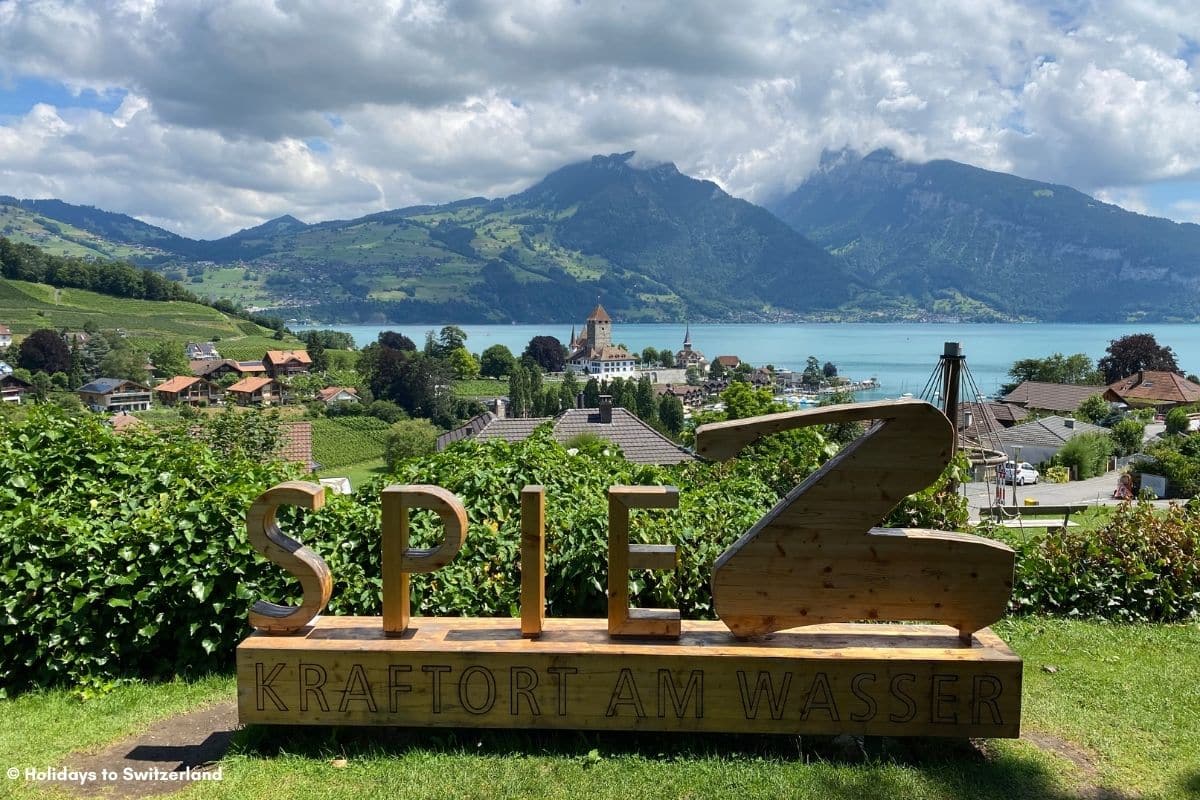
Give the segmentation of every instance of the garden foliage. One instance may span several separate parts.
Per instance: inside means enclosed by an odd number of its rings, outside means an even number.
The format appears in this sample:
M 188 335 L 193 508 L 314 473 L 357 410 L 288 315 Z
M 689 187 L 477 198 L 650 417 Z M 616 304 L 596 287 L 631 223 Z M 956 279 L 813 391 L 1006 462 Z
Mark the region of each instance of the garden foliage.
M 1095 531 L 1072 528 L 1052 530 L 1043 537 L 1018 546 L 1018 568 L 1013 603 L 1017 610 L 1080 617 L 1096 617 L 1125 622 L 1177 622 L 1200 617 L 1200 504 L 1194 503 L 1158 510 L 1148 503 L 1125 503 L 1118 507 L 1109 523 Z

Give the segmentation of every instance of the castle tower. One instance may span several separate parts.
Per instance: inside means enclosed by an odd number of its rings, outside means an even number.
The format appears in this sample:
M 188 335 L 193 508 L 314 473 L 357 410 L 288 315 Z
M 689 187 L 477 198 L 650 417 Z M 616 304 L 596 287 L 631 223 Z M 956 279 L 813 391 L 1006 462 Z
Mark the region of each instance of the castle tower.
M 586 335 L 588 347 L 593 350 L 612 345 L 611 331 L 612 321 L 610 317 L 599 303 L 586 320 Z

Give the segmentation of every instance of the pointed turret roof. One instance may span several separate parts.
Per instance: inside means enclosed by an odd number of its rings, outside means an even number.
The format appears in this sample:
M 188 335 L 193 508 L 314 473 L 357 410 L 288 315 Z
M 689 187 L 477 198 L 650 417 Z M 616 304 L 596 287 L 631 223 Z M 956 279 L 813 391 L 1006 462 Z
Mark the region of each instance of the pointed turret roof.
M 611 322 L 611 318 L 600 304 L 598 303 L 587 319 L 590 321 L 598 321 Z
M 683 342 L 684 347 L 686 348 L 690 347 L 691 343 L 690 336 L 690 321 L 685 329 L 685 338 Z

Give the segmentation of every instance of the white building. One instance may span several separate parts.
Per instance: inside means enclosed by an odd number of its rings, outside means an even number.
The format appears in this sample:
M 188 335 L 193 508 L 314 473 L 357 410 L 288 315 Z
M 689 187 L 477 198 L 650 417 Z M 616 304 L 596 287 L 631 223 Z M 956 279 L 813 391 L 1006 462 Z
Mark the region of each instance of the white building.
M 612 320 L 602 306 L 598 304 L 586 321 L 584 332 L 572 342 L 566 364 L 566 369 L 603 379 L 618 377 L 629 378 L 637 375 L 637 359 L 623 348 L 612 344 Z
M 6 325 L 0 324 L 0 350 L 6 349 L 12 345 L 12 333 L 10 328 Z

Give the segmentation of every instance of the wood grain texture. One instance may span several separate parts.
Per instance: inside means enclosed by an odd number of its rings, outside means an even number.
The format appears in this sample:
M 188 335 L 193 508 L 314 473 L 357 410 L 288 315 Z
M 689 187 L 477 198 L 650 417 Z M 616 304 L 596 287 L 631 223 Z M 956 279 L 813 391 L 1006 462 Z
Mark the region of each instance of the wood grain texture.
M 252 635 L 239 646 L 237 656 L 239 717 L 244 724 L 405 725 L 425 726 L 884 735 L 1016 737 L 1019 733 L 1022 661 L 989 629 L 976 632 L 973 647 L 962 647 L 954 629 L 935 625 L 823 625 L 783 632 L 762 640 L 739 642 L 718 622 L 684 622 L 679 640 L 642 642 L 610 638 L 605 620 L 547 619 L 540 639 L 526 639 L 517 619 L 414 618 L 404 640 L 386 637 L 379 618 L 323 617 L 303 635 L 284 637 Z
M 633 508 L 678 508 L 678 488 L 667 486 L 611 486 L 609 491 L 608 628 L 610 636 L 664 638 L 678 637 L 680 632 L 680 616 L 677 609 L 634 609 L 629 606 L 629 570 L 634 569 L 674 569 L 677 565 L 677 551 L 673 545 L 636 545 L 632 549 L 629 542 L 629 513 Z
M 738 637 L 751 637 L 797 626 L 857 620 L 926 620 L 953 625 L 967 642 L 971 633 L 1001 618 L 1011 595 L 1015 553 L 1000 543 L 972 535 L 924 530 L 874 528 L 904 497 L 935 483 L 953 453 L 953 427 L 938 409 L 922 401 L 900 400 L 835 406 L 700 426 L 696 435 L 698 453 L 727 459 L 760 436 L 809 425 L 874 420 L 878 423 L 798 486 L 715 561 L 712 580 L 715 612 Z
M 382 518 L 382 537 L 383 627 L 388 634 L 398 636 L 406 632 L 410 611 L 410 573 L 432 572 L 448 564 L 460 550 L 467 530 L 468 522 L 465 507 L 454 494 L 440 487 L 429 485 L 390 485 L 381 494 Z M 422 549 L 409 547 L 409 513 L 410 509 L 427 509 L 435 511 L 442 521 L 444 537 L 438 548 Z
M 248 539 L 255 550 L 296 577 L 300 581 L 303 592 L 301 604 L 295 608 L 260 600 L 255 601 L 249 613 L 249 623 L 259 631 L 276 634 L 290 634 L 301 630 L 324 609 L 332 592 L 332 577 L 326 564 L 317 554 L 280 530 L 275 517 L 279 506 L 290 505 L 314 511 L 324 507 L 325 488 L 316 483 L 292 481 L 276 485 L 258 497 L 248 511 L 246 520 Z
M 521 632 L 524 637 L 535 638 L 541 634 L 545 613 L 545 488 L 539 485 L 527 485 L 522 490 L 520 498 L 521 508 Z

